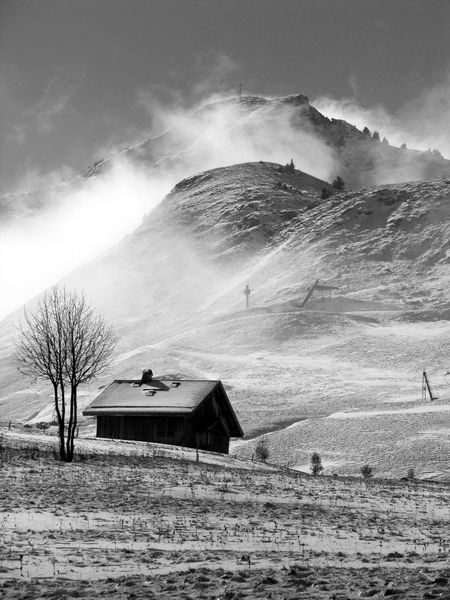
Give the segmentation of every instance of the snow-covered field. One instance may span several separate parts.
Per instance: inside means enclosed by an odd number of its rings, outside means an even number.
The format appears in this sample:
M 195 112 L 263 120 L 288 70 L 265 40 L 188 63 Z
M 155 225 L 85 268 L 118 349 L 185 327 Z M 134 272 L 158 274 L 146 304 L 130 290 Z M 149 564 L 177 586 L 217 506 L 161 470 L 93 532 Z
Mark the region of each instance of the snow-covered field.
M 444 369 L 430 368 L 428 372 L 437 401 L 422 401 L 422 371 L 427 360 L 435 364 L 443 364 L 450 351 L 450 326 L 447 322 L 400 324 L 380 324 L 374 328 L 340 314 L 338 319 L 345 319 L 340 335 L 332 335 L 327 332 L 336 322 L 336 315 L 313 311 L 265 313 L 250 310 L 191 332 L 162 344 L 149 345 L 119 357 L 119 364 L 127 365 L 132 376 L 138 376 L 132 365 L 150 365 L 158 372 L 179 373 L 198 378 L 221 378 L 245 431 L 246 439 L 234 442 L 233 447 L 241 456 L 251 457 L 259 436 L 266 434 L 273 462 L 291 466 L 306 464 L 312 451 L 320 452 L 328 473 L 355 474 L 367 462 L 380 477 L 402 477 L 412 467 L 421 478 L 431 472 L 445 480 L 449 475 L 449 429 L 450 389 Z M 27 421 L 34 424 L 52 419 L 51 397 L 47 406 Z M 95 425 L 93 420 L 81 420 L 81 436 L 93 435 Z M 80 398 L 81 407 L 85 406 L 98 391 L 96 386 L 84 391 Z M 276 332 L 286 338 L 278 342 L 269 340 Z
M 203 452 L 197 464 L 195 454 L 159 445 L 92 440 L 79 442 L 80 461 L 70 465 L 58 463 L 45 453 L 44 436 L 23 435 L 2 431 L 4 451 L 0 455 L 0 479 L 2 492 L 0 554 L 0 589 L 3 599 L 73 596 L 89 599 L 94 593 L 114 598 L 148 597 L 235 598 L 297 598 L 301 591 L 304 598 L 329 598 L 336 593 L 351 598 L 397 593 L 397 598 L 421 598 L 426 589 L 441 593 L 448 584 L 448 551 L 449 487 L 443 483 L 412 481 L 401 482 L 312 476 Z

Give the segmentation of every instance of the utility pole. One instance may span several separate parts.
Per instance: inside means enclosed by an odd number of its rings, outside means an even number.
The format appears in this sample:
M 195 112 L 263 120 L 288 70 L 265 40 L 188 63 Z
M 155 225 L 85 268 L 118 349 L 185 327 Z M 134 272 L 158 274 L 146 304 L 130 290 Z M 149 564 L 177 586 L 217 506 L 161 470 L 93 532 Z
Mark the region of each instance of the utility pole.
M 242 82 L 240 82 L 239 85 L 239 99 L 241 102 L 242 92 Z
M 250 288 L 248 282 L 243 292 L 246 297 L 246 307 L 248 310 L 249 306 L 249 297 L 251 293 L 252 290 Z

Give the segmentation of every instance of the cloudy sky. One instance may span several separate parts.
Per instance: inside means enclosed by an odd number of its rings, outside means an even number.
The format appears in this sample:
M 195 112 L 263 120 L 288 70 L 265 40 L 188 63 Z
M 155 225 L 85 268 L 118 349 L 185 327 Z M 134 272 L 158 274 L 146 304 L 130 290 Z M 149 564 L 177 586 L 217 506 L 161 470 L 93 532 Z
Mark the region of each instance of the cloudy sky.
M 0 191 L 31 188 L 52 177 L 69 176 L 73 171 L 82 170 L 112 147 L 132 141 L 155 126 L 147 108 L 153 100 L 169 104 L 180 101 L 186 108 L 211 93 L 236 89 L 242 80 L 245 93 L 273 95 L 300 93 L 316 98 L 353 99 L 361 108 L 381 107 L 393 116 L 429 90 L 446 84 L 450 67 L 448 35 L 450 28 L 450 0 L 38 0 L 0 0 Z

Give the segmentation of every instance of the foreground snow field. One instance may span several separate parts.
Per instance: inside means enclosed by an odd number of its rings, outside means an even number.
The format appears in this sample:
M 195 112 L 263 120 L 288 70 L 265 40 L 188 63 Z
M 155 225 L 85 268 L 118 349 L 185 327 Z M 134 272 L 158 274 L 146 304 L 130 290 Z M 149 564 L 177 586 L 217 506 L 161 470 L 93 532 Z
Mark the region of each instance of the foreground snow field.
M 351 598 L 393 595 L 397 598 L 425 598 L 432 590 L 435 598 L 444 598 L 449 581 L 448 560 L 449 485 L 442 483 L 418 481 L 395 481 L 309 476 L 256 463 L 201 452 L 200 463 L 195 462 L 195 452 L 184 452 L 158 445 L 80 440 L 79 461 L 70 465 L 54 462 L 41 442 L 51 437 L 3 433 L 0 475 L 2 493 L 0 590 L 3 598 L 48 597 L 92 597 L 93 593 L 115 598 L 147 597 L 214 598 L 296 598 L 301 591 L 304 598 Z

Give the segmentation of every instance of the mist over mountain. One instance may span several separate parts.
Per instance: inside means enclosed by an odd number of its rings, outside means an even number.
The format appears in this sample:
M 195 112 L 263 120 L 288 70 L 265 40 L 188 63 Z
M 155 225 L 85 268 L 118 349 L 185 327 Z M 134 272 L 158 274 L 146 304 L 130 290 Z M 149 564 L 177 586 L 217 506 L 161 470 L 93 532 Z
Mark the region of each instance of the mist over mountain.
M 119 160 L 125 158 L 144 163 L 148 167 L 179 174 L 202 165 L 204 169 L 257 159 L 281 161 L 292 157 L 299 168 L 329 181 L 338 174 L 344 178 L 348 188 L 371 185 L 398 183 L 411 180 L 430 179 L 450 175 L 450 161 L 442 156 L 438 150 L 424 152 L 390 145 L 381 132 L 364 132 L 345 120 L 328 118 L 311 105 L 308 98 L 302 94 L 277 98 L 267 98 L 252 96 L 222 100 L 205 105 L 192 111 L 175 111 L 161 117 L 161 125 L 168 129 L 163 133 L 139 142 L 98 160 L 83 173 L 60 184 L 54 181 L 48 189 L 4 195 L 0 200 L 0 208 L 6 218 L 21 217 L 65 194 L 67 186 L 83 186 L 83 180 L 107 171 Z
M 244 141 L 243 160 L 255 159 L 254 151 L 261 150 L 261 158 L 268 160 L 276 157 L 267 155 L 284 149 L 285 155 L 292 153 L 298 167 L 318 177 L 331 178 L 338 174 L 344 177 L 349 187 L 394 183 L 412 180 L 435 178 L 450 174 L 450 161 L 444 158 L 437 150 L 424 152 L 391 146 L 382 133 L 363 131 L 344 120 L 328 118 L 311 105 L 308 98 L 303 95 L 293 95 L 285 97 L 269 99 L 255 96 L 228 99 L 205 105 L 191 114 L 168 119 L 169 130 L 162 135 L 145 140 L 121 152 L 125 155 L 152 165 L 156 163 L 163 167 L 172 166 L 204 152 L 201 138 L 211 140 L 214 154 L 216 138 L 221 144 L 223 136 L 217 136 L 217 129 L 226 128 L 229 137 L 239 142 L 250 139 L 251 153 Z M 110 159 L 96 163 L 86 174 L 93 175 L 109 165 Z M 321 153 L 322 160 L 310 163 L 307 158 Z M 325 157 L 332 160 L 332 164 L 326 162 Z
M 0 301 L 0 317 L 6 315 L 42 289 L 113 245 L 138 226 L 144 214 L 152 210 L 177 182 L 196 173 L 229 165 L 262 160 L 284 164 L 292 159 L 297 168 L 329 183 L 338 175 L 343 178 L 347 189 L 356 189 L 361 186 L 419 180 L 448 176 L 450 163 L 436 151 L 421 152 L 392 146 L 383 138 L 383 133 L 362 131 L 343 120 L 329 119 L 313 107 L 306 96 L 295 95 L 270 99 L 251 96 L 215 101 L 190 111 L 174 108 L 169 110 L 157 109 L 153 119 L 163 133 L 149 137 L 120 149 L 110 149 L 85 172 L 58 182 L 54 175 L 39 191 L 5 195 L 0 198 L 0 253 L 11 257 L 0 264 L 0 276 L 10 293 Z M 27 270 L 28 278 L 17 278 L 15 273 Z M 82 231 L 83 244 L 78 243 Z

